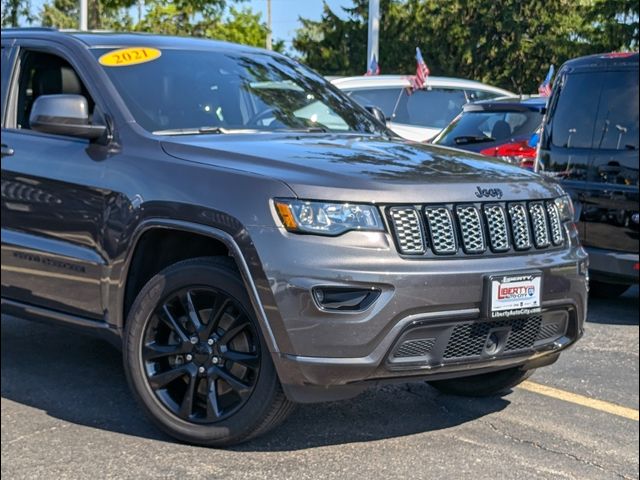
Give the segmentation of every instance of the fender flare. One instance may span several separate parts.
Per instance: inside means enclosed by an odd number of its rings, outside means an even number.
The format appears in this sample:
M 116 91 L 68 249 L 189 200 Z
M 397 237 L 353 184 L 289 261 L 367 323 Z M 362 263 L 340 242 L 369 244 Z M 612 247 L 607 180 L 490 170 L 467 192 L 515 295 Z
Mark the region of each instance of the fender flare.
M 125 320 L 123 316 L 125 297 L 125 287 L 134 253 L 143 234 L 154 229 L 163 229 L 181 231 L 202 235 L 220 241 L 227 247 L 239 270 L 241 277 L 249 296 L 255 315 L 259 322 L 264 338 L 271 353 L 279 353 L 279 349 L 272 329 L 260 299 L 256 285 L 240 248 L 233 236 L 224 230 L 206 225 L 179 220 L 160 218 L 151 218 L 140 222 L 132 236 L 132 248 L 128 249 L 117 283 L 116 298 L 110 303 L 111 307 L 116 309 L 116 327 L 121 331 Z

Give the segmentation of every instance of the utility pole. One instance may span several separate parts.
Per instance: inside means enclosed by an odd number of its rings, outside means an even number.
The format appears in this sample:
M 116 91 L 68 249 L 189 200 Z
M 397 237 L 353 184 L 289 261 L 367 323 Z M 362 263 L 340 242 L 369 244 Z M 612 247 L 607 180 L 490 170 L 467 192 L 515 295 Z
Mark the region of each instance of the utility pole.
M 80 6 L 79 4 L 80 9 L 79 14 L 79 29 L 82 31 L 86 31 L 88 28 L 88 0 L 80 0 Z
M 379 8 L 380 4 L 380 0 L 369 0 L 368 34 L 367 55 L 366 64 L 365 68 L 368 69 L 372 58 L 375 56 L 377 63 L 380 64 L 379 49 L 380 10 Z
M 137 4 L 138 12 L 138 24 L 142 23 L 141 22 L 143 9 L 144 7 L 144 0 L 138 0 Z
M 266 47 L 268 50 L 272 50 L 272 21 L 271 4 L 271 0 L 267 0 L 267 28 L 266 43 Z

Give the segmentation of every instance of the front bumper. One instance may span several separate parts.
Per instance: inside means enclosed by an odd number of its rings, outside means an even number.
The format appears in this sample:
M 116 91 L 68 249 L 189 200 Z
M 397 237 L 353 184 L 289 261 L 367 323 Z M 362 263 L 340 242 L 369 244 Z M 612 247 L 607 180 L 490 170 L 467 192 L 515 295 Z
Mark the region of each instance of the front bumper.
M 294 235 L 280 229 L 262 227 L 259 232 L 250 232 L 270 287 L 261 297 L 278 348 L 272 354 L 280 379 L 288 395 L 296 401 L 313 401 L 351 397 L 374 382 L 427 378 L 432 379 L 470 375 L 516 366 L 530 368 L 554 361 L 560 351 L 575 342 L 581 335 L 586 312 L 587 293 L 586 278 L 586 254 L 574 238 L 567 249 L 508 256 L 424 259 L 404 259 L 399 256 L 388 234 L 356 232 L 333 238 Z M 535 340 L 523 349 L 502 350 L 495 355 L 466 355 L 460 358 L 445 355 L 445 351 L 457 325 L 487 324 L 484 312 L 484 279 L 488 274 L 533 270 L 542 272 L 542 317 L 540 327 L 551 322 L 548 318 L 560 315 L 562 326 L 555 336 Z M 319 307 L 311 292 L 317 286 L 375 288 L 381 292 L 377 301 L 363 312 L 344 312 L 328 311 Z M 421 338 L 434 340 L 431 349 L 419 358 L 400 359 L 394 355 L 402 341 L 419 329 L 425 332 Z M 493 328 L 514 328 L 509 324 L 489 326 Z

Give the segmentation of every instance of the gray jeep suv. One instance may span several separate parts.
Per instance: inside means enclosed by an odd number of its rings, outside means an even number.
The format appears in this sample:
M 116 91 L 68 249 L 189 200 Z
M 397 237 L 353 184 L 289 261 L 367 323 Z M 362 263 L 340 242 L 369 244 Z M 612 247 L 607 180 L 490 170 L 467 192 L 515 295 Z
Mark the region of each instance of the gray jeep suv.
M 127 379 L 142 408 L 158 426 L 181 441 L 223 447 L 252 438 L 283 422 L 294 403 L 349 399 L 370 386 L 392 381 L 427 381 L 442 391 L 464 395 L 497 395 L 522 381 L 536 368 L 553 363 L 562 351 L 581 337 L 586 311 L 588 259 L 578 240 L 570 200 L 556 183 L 548 183 L 536 174 L 460 150 L 410 143 L 397 138 L 381 123 L 314 72 L 279 54 L 236 45 L 202 40 L 127 34 L 64 33 L 41 29 L 2 31 L 2 312 L 93 332 L 122 346 Z

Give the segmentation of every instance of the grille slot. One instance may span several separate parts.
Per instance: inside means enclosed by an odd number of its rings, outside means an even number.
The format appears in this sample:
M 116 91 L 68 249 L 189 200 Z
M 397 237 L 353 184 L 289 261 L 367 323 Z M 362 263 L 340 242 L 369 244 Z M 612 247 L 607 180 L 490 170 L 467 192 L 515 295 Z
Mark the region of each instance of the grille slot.
M 409 340 L 402 343 L 396 350 L 393 355 L 395 358 L 418 357 L 427 355 L 431 350 L 435 344 L 435 338 L 426 338 L 428 339 Z
M 508 210 L 511 224 L 514 243 L 514 245 L 517 250 L 526 250 L 531 248 L 531 242 L 528 218 L 527 211 L 524 204 L 518 203 L 508 205 Z
M 453 254 L 457 252 L 457 246 L 451 213 L 447 207 L 425 207 L 425 213 L 431 236 L 431 245 L 435 254 Z
M 489 229 L 489 237 L 492 250 L 496 252 L 501 252 L 508 251 L 510 247 L 507 225 L 507 220 L 505 212 L 502 206 L 497 204 L 484 205 L 484 211 Z
M 551 239 L 554 245 L 558 245 L 562 244 L 563 239 L 562 230 L 558 209 L 553 201 L 546 202 L 546 207 L 549 220 L 551 235 Z
M 473 206 L 458 206 L 456 209 L 461 234 L 462 244 L 466 253 L 483 253 L 486 249 L 485 238 L 482 226 L 480 215 L 477 209 Z
M 417 212 L 414 208 L 408 207 L 391 207 L 389 211 L 399 249 L 402 253 L 411 255 L 414 254 L 423 254 L 425 251 L 423 229 Z
M 481 355 L 490 332 L 496 329 L 511 327 L 502 353 L 518 350 L 530 349 L 539 337 L 541 329 L 542 316 L 541 315 L 502 321 L 463 324 L 455 326 L 446 347 L 443 357 L 447 359 L 456 358 L 475 357 Z
M 550 245 L 549 230 L 547 220 L 546 210 L 542 202 L 538 202 L 529 204 L 529 209 L 533 227 L 533 234 L 535 246 L 538 248 L 545 248 Z

